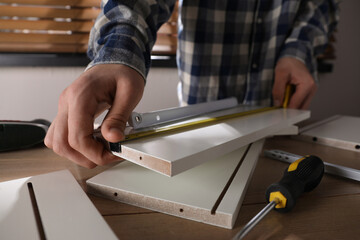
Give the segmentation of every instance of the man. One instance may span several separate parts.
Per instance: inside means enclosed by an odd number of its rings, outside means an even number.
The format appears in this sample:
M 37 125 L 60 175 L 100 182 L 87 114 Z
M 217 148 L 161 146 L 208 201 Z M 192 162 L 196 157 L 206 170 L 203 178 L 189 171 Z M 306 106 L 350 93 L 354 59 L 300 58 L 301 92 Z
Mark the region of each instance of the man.
M 177 58 L 180 80 L 180 98 L 183 103 L 190 104 L 236 96 L 240 102 L 247 104 L 278 105 L 282 103 L 286 85 L 295 85 L 296 89 L 288 104 L 290 108 L 307 108 L 316 90 L 316 56 L 323 51 L 337 20 L 337 4 L 332 0 L 257 0 L 239 1 L 235 0 L 221 1 L 188 1 L 184 0 L 179 2 L 179 35 Z M 100 130 L 107 141 L 116 142 L 124 138 L 123 132 L 128 118 L 142 96 L 146 78 L 150 65 L 150 53 L 156 38 L 156 31 L 169 17 L 175 4 L 175 0 L 163 1 L 149 1 L 110 0 L 102 2 L 102 10 L 91 32 L 88 54 L 92 60 L 87 70 L 62 93 L 59 102 L 58 113 L 45 139 L 45 144 L 59 154 L 81 165 L 89 168 L 109 163 L 118 159 L 92 138 L 94 118 L 106 109 L 110 109 Z

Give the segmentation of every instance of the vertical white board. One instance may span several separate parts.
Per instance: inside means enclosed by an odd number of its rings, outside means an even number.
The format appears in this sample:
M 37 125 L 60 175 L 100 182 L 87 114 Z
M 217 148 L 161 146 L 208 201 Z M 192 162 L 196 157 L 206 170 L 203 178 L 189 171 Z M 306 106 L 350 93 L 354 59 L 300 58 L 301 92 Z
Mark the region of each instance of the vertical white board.
M 232 119 L 227 120 L 212 125 L 174 133 L 170 133 L 147 137 L 122 143 L 120 153 L 113 152 L 115 155 L 137 164 L 169 176 L 173 176 L 207 161 L 233 151 L 241 147 L 270 135 L 275 134 L 283 129 L 289 128 L 292 125 L 310 117 L 310 112 L 306 111 L 291 109 L 277 109 L 273 110 Z
M 42 239 L 38 229 L 30 195 L 28 187 L 28 183 L 32 184 L 42 224 L 44 234 L 46 239 L 50 240 L 59 239 L 75 239 L 117 239 L 117 238 L 69 171 L 59 171 L 56 172 L 25 178 L 0 183 L 0 239 Z
M 232 228 L 234 224 L 249 182 L 254 169 L 263 144 L 263 140 L 238 149 L 221 157 L 210 161 L 170 178 L 127 161 L 122 162 L 87 181 L 88 191 L 93 194 L 114 200 L 193 220 L 227 228 Z

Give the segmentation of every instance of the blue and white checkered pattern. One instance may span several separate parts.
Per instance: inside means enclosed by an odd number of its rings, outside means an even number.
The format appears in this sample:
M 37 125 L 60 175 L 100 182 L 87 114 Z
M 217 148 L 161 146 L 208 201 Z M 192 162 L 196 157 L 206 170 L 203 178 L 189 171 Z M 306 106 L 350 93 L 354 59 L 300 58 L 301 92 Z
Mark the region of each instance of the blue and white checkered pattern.
M 290 56 L 303 61 L 316 80 L 316 56 L 324 50 L 328 42 L 328 38 L 338 20 L 338 3 L 334 0 L 236 0 L 217 0 L 213 1 L 197 0 L 179 0 L 178 43 L 177 60 L 179 69 L 180 85 L 180 95 L 183 104 L 190 104 L 236 96 L 240 102 L 247 104 L 271 105 L 271 93 L 274 76 L 274 68 L 278 59 L 285 56 Z M 125 64 L 137 70 L 145 79 L 150 66 L 150 53 L 156 39 L 156 30 L 170 17 L 175 1 L 150 0 L 146 1 L 116 0 L 105 0 L 102 5 L 103 11 L 96 21 L 91 33 L 88 54 L 93 59 L 89 66 L 106 63 L 118 63 Z

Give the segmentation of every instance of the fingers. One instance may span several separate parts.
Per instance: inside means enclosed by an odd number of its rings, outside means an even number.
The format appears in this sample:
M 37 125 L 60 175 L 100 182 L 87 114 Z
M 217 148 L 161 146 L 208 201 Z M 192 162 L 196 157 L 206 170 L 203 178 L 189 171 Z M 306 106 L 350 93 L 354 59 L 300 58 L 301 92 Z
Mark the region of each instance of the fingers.
M 117 84 L 116 92 L 112 106 L 109 111 L 102 124 L 101 129 L 102 134 L 107 141 L 112 142 L 118 142 L 124 139 L 124 132 L 126 125 L 126 123 L 129 118 L 132 111 L 140 100 L 142 96 L 144 87 L 144 81 L 138 73 L 131 69 L 126 69 L 126 73 L 132 76 L 130 81 L 122 81 Z
M 279 71 L 275 71 L 275 79 L 272 92 L 274 106 L 276 106 L 278 107 L 282 105 L 284 101 L 284 99 L 286 87 L 289 84 L 291 75 L 286 71 L 280 70 L 282 71 L 277 70 Z
M 102 65 L 96 66 L 86 72 L 82 75 L 63 92 L 59 100 L 58 113 L 48 131 L 45 141 L 46 146 L 53 149 L 58 154 L 80 165 L 88 168 L 92 168 L 98 165 L 104 165 L 120 159 L 107 151 L 104 146 L 93 138 L 93 124 L 96 116 L 110 106 L 112 106 L 106 119 L 104 130 L 107 134 L 108 140 L 120 141 L 123 137 L 123 133 L 127 119 L 133 109 L 141 98 L 144 86 L 144 81 L 140 74 L 126 66 L 113 64 L 114 65 Z M 114 133 L 113 129 L 120 129 L 119 131 Z
M 88 168 L 93 168 L 97 165 L 91 161 L 81 154 L 75 150 L 68 144 L 67 137 L 67 132 L 61 130 L 67 128 L 63 126 L 58 126 L 57 123 L 61 123 L 61 121 L 59 121 L 55 120 L 52 125 L 52 127 L 48 130 L 54 129 L 52 132 L 56 132 L 56 134 L 52 134 L 48 132 L 45 143 L 47 147 L 52 148 L 55 153 L 72 161 L 81 166 Z M 60 133 L 62 132 L 63 134 Z
M 102 134 L 107 141 L 112 142 L 118 142 L 124 139 L 125 138 L 124 131 L 126 126 L 126 122 L 129 116 L 129 114 L 125 114 L 115 107 L 117 106 L 113 106 L 109 111 L 102 124 L 101 129 Z
M 289 102 L 288 107 L 298 109 L 307 109 L 309 106 L 313 97 L 316 93 L 317 87 L 313 78 L 309 72 L 304 64 L 300 61 L 294 58 L 288 57 L 284 57 L 279 60 L 275 69 L 275 77 L 273 89 L 274 106 L 276 101 L 283 101 L 286 85 L 290 84 L 295 86 L 295 91 L 292 95 Z
M 292 96 L 289 103 L 288 107 L 290 108 L 299 109 L 308 109 L 310 105 L 312 99 L 316 92 L 317 88 L 316 84 L 311 84 L 310 80 L 308 84 L 302 84 L 297 85 L 296 90 Z
M 73 156 L 70 159 L 78 163 L 81 159 L 88 160 L 86 164 L 93 165 L 104 165 L 112 162 L 117 160 L 117 158 L 105 149 L 104 145 L 97 141 L 93 137 L 93 121 L 94 117 L 92 112 L 88 109 L 86 105 L 90 105 L 88 101 L 85 106 L 84 102 L 83 102 L 75 105 L 69 106 L 68 127 L 68 132 L 67 143 L 65 142 L 62 144 L 68 144 L 71 149 L 67 152 Z M 73 153 L 74 151 L 79 154 Z M 63 130 L 66 127 L 62 127 Z M 82 158 L 80 154 L 83 156 Z
M 88 138 L 84 137 L 83 132 L 76 134 L 70 134 L 73 132 L 73 128 L 84 129 L 88 132 L 92 133 L 93 128 L 91 124 L 83 128 L 85 126 L 77 126 L 70 120 L 69 115 L 76 118 L 83 113 L 78 111 L 76 115 L 72 113 L 77 111 L 76 107 L 68 106 L 65 97 L 60 97 L 58 114 L 49 129 L 45 139 L 45 145 L 50 148 L 52 148 L 55 153 L 72 161 L 81 166 L 88 168 L 93 168 L 97 165 L 102 165 L 116 160 L 116 157 L 106 151 L 99 149 L 103 146 L 99 143 L 89 143 Z M 101 152 L 104 156 L 94 156 L 93 150 Z M 85 138 L 85 144 L 89 147 L 84 147 L 83 143 Z M 97 144 L 102 146 L 93 147 Z M 88 137 L 92 138 L 91 133 Z M 91 140 L 95 142 L 95 140 L 91 139 Z
M 127 119 L 128 119 L 133 108 L 132 108 L 131 104 L 128 104 L 130 100 L 126 95 L 128 95 L 127 88 L 122 88 L 124 87 L 119 86 L 116 92 L 115 98 L 112 106 L 104 119 L 101 129 L 102 134 L 107 141 L 112 142 L 118 142 L 124 139 L 124 132 L 126 125 Z M 125 92 L 124 100 L 123 97 L 123 92 Z
M 97 165 L 93 163 L 81 154 L 74 150 L 68 143 L 67 122 L 66 115 L 58 115 L 52 123 L 48 131 L 44 141 L 45 145 L 50 148 L 56 153 L 61 156 L 69 159 L 80 165 L 88 168 L 92 168 Z

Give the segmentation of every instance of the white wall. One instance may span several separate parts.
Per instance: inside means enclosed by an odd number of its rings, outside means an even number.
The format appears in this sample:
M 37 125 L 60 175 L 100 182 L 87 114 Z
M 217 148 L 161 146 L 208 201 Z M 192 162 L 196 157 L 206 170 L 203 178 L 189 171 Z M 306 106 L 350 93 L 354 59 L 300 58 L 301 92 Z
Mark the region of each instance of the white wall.
M 79 67 L 6 67 L 0 68 L 0 120 L 32 120 L 38 118 L 43 118 L 52 121 L 56 115 L 57 109 L 58 98 L 63 89 L 64 89 L 83 72 L 83 68 Z M 178 105 L 176 89 L 178 79 L 177 70 L 168 68 L 153 68 L 149 74 L 147 84 L 143 98 L 135 110 L 139 112 L 143 112 L 170 107 L 174 107 Z
M 0 81 L 1 85 L 0 92 L 0 119 L 29 120 L 37 118 L 43 118 L 51 120 L 55 117 L 57 109 L 57 99 L 60 93 L 82 70 L 81 68 L 51 68 L 29 67 L 12 67 L 8 68 L 0 68 Z

